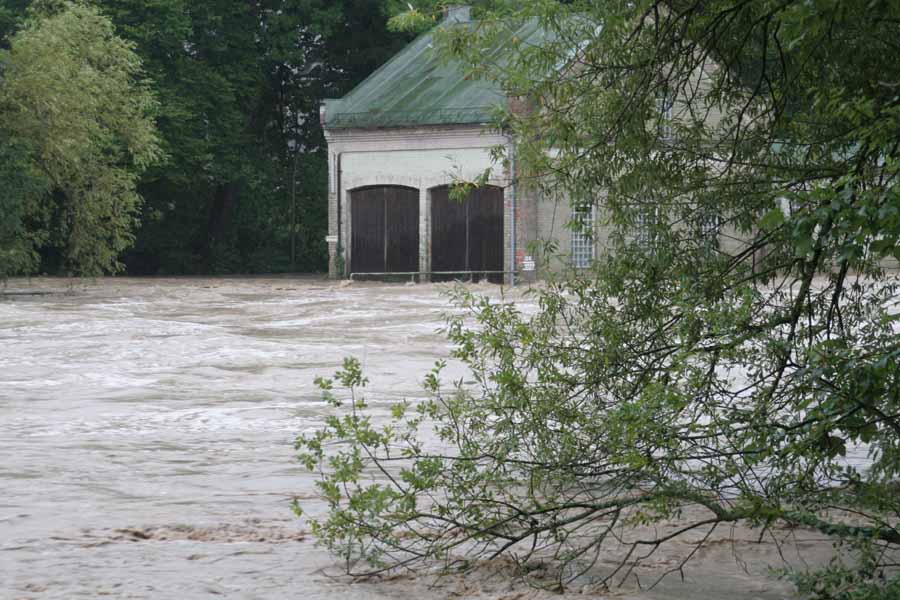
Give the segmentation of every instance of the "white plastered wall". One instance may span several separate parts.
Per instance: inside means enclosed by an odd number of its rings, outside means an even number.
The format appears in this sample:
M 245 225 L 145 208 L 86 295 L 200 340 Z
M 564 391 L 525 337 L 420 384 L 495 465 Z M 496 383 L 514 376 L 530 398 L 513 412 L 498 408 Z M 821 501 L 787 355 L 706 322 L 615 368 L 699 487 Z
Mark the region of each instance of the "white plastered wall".
M 510 232 L 511 218 L 509 211 L 511 187 L 508 173 L 501 166 L 491 163 L 491 148 L 509 144 L 508 136 L 485 132 L 481 126 L 443 126 L 368 130 L 359 129 L 326 131 L 329 153 L 329 239 L 330 271 L 333 276 L 349 274 L 351 259 L 351 213 L 350 194 L 354 189 L 378 185 L 397 185 L 419 190 L 419 271 L 429 272 L 431 254 L 430 225 L 431 211 L 430 192 L 432 188 L 450 184 L 459 179 L 472 180 L 480 176 L 489 168 L 493 168 L 489 184 L 505 188 L 506 204 L 503 230 Z M 341 240 L 345 269 L 343 274 L 335 273 L 335 259 L 337 251 L 336 237 Z M 507 238 L 504 253 L 504 265 L 509 265 L 510 256 Z

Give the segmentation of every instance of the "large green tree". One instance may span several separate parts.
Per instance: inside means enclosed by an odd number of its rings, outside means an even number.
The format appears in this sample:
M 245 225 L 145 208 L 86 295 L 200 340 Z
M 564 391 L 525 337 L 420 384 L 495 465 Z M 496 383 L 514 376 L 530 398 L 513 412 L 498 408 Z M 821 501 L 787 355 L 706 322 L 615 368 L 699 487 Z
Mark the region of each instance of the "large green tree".
M 0 132 L 5 133 L 0 150 L 9 160 L 1 171 L 4 178 L 3 203 L 6 207 L 3 241 L 4 275 L 34 268 L 34 241 L 58 252 L 60 266 L 70 274 L 95 275 L 120 270 L 119 256 L 132 242 L 141 199 L 136 190 L 139 174 L 161 157 L 153 115 L 156 105 L 152 92 L 140 81 L 141 63 L 132 46 L 117 36 L 112 23 L 92 7 L 76 2 L 45 2 L 36 7 L 9 41 L 9 50 L 0 57 Z
M 890 1 L 644 0 L 501 2 L 474 27 L 448 30 L 443 46 L 480 76 L 497 78 L 511 96 L 529 99 L 534 110 L 500 115 L 498 124 L 516 135 L 520 184 L 571 198 L 576 209 L 594 206 L 610 236 L 592 271 L 573 273 L 534 292 L 536 316 L 462 293 L 457 300 L 478 319 L 475 329 L 451 321 L 456 357 L 469 365 L 479 386 L 442 388 L 435 374 L 426 380 L 433 397 L 408 418 L 400 405 L 389 428 L 373 425 L 360 394 L 366 380 L 350 360 L 335 384 L 355 389 L 348 416 L 335 417 L 321 433 L 298 440 L 308 466 L 319 470 L 331 515 L 313 524 L 321 539 L 345 558 L 366 557 L 379 569 L 457 553 L 477 557 L 506 553 L 522 561 L 546 560 L 555 566 L 555 585 L 562 586 L 620 547 L 618 567 L 598 573 L 608 585 L 618 582 L 673 537 L 698 530 L 703 541 L 721 526 L 742 521 L 766 534 L 777 525 L 813 527 L 849 548 L 850 552 L 816 575 L 794 574 L 804 593 L 823 599 L 897 598 L 900 590 L 895 561 L 900 544 L 900 353 L 898 280 L 882 270 L 900 257 L 900 45 L 900 5 Z M 521 19 L 538 19 L 550 34 L 544 44 L 515 47 L 503 64 L 486 64 L 479 47 Z M 431 453 L 418 430 L 431 420 L 447 450 Z M 619 527 L 667 521 L 672 529 Z M 327 440 L 351 441 L 345 449 L 330 448 Z
M 386 31 L 388 16 L 406 4 L 395 0 L 257 0 L 241 3 L 212 0 L 154 0 L 94 0 L 88 3 L 114 21 L 118 35 L 132 43 L 156 89 L 159 103 L 158 124 L 168 160 L 145 172 L 137 188 L 144 200 L 135 246 L 123 258 L 130 273 L 262 272 L 324 269 L 325 261 L 327 163 L 318 113 L 323 98 L 341 96 L 396 52 L 410 36 Z M 0 48 L 25 19 L 29 5 L 58 6 L 56 1 L 6 0 L 0 3 Z M 47 267 L 59 260 L 54 251 L 40 252 Z
M 0 128 L 0 181 L 4 187 L 0 197 L 0 215 L 4 215 L 0 223 L 0 280 L 12 275 L 34 272 L 39 264 L 38 248 L 46 235 L 46 228 L 40 224 L 38 199 L 46 192 L 46 183 L 34 170 L 27 159 L 28 154 L 22 140 L 13 139 L 10 132 Z M 0 5 L 0 86 L 4 85 L 2 63 L 9 47 L 9 38 L 25 15 L 26 0 L 15 2 L 10 0 Z
M 298 0 L 257 0 L 239 3 L 216 0 L 162 0 L 151 3 L 133 0 L 105 0 L 99 3 L 113 18 L 123 36 L 135 42 L 158 89 L 161 105 L 160 126 L 171 161 L 148 173 L 140 187 L 147 198 L 145 223 L 127 263 L 134 272 L 248 272 L 322 269 L 325 263 L 326 195 L 327 166 L 318 114 L 322 99 L 341 95 L 393 54 L 406 37 L 386 34 L 387 11 L 383 0 L 302 1 Z

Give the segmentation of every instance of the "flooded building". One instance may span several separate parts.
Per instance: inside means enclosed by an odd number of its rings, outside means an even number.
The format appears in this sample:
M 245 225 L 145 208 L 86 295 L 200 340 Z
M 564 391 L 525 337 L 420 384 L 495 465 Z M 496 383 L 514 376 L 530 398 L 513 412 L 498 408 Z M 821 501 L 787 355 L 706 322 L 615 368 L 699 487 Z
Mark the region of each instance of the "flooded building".
M 581 268 L 589 266 L 609 240 L 610 227 L 600 221 L 597 204 L 575 212 L 567 198 L 540 198 L 538 192 L 520 184 L 515 176 L 516 140 L 505 132 L 489 128 L 498 106 L 519 110 L 525 107 L 519 100 L 507 97 L 496 83 L 468 76 L 462 65 L 443 59 L 435 48 L 435 29 L 416 39 L 343 98 L 325 101 L 321 113 L 329 157 L 328 228 L 329 270 L 331 277 L 399 274 L 424 280 L 488 277 L 494 281 L 532 278 L 541 260 L 527 253 L 531 241 L 553 241 L 562 259 L 558 264 Z M 746 251 L 751 239 L 713 214 L 690 226 L 722 252 L 737 254 Z M 546 34 L 533 20 L 507 30 L 508 39 L 539 45 Z M 440 27 L 465 25 L 471 20 L 468 6 L 450 6 Z M 478 180 L 489 169 L 491 175 L 470 191 L 464 201 L 450 197 L 453 182 Z M 500 39 L 486 51 L 494 62 L 502 59 L 504 50 L 515 45 Z M 646 224 L 639 218 L 633 237 L 639 241 L 649 233 Z M 660 109 L 672 116 L 673 106 L 682 104 L 663 99 Z M 495 163 L 493 150 L 503 146 L 507 161 Z M 898 261 L 886 258 L 882 266 L 896 270 Z M 713 123 L 721 119 L 716 108 L 706 116 Z M 566 227 L 570 223 L 581 223 L 582 227 Z
M 433 279 L 452 277 L 487 277 L 496 281 L 513 272 L 531 272 L 535 262 L 525 253 L 526 244 L 539 236 L 538 203 L 533 195 L 518 187 L 509 169 L 493 163 L 491 149 L 502 145 L 514 165 L 516 141 L 503 132 L 487 129 L 497 106 L 510 102 L 495 83 L 467 77 L 460 66 L 443 62 L 434 47 L 434 31 L 416 39 L 342 99 L 326 101 L 322 108 L 322 119 L 329 150 L 329 268 L 332 276 L 394 273 Z M 456 180 L 474 180 L 492 167 L 491 177 L 462 200 L 451 198 L 450 187 Z M 443 24 L 464 23 L 470 19 L 469 7 L 458 6 L 449 8 Z M 523 39 L 543 35 L 534 22 L 509 33 Z

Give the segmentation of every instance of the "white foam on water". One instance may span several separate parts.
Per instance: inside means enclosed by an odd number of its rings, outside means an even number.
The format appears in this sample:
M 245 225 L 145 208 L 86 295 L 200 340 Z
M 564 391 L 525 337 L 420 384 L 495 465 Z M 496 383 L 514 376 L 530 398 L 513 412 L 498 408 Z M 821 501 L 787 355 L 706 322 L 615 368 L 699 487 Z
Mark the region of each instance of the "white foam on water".
M 335 561 L 310 543 L 245 545 L 238 551 L 227 544 L 202 544 L 185 540 L 100 544 L 83 530 L 180 525 L 200 526 L 243 523 L 250 519 L 295 526 L 289 500 L 299 494 L 314 513 L 326 508 L 316 498 L 315 477 L 295 461 L 294 438 L 320 429 L 325 414 L 335 414 L 312 382 L 316 375 L 331 376 L 348 354 L 359 357 L 371 382 L 365 393 L 376 420 L 387 418 L 392 402 L 423 398 L 421 382 L 436 360 L 449 357 L 449 342 L 437 332 L 446 313 L 459 314 L 443 293 L 450 286 L 336 285 L 312 279 L 115 279 L 75 287 L 74 293 L 0 303 L 0 449 L 5 460 L 0 473 L 0 597 L 95 598 L 99 594 L 156 600 L 206 598 L 214 591 L 228 598 L 330 598 L 447 597 L 429 588 L 343 586 L 318 571 Z M 47 291 L 66 291 L 67 281 L 34 280 L 27 285 Z M 501 288 L 475 285 L 473 289 L 501 302 Z M 444 377 L 449 381 L 466 375 L 459 365 L 451 362 Z M 527 299 L 518 306 L 527 314 L 537 308 Z M 503 301 L 521 299 L 517 291 Z

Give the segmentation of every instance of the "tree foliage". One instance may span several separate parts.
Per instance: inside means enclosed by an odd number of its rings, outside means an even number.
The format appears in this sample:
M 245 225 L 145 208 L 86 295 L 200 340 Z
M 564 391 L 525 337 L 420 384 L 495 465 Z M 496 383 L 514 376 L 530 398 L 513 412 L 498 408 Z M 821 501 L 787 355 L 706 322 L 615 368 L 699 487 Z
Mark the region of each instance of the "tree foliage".
M 138 55 L 158 100 L 156 114 L 162 147 L 168 158 L 143 172 L 136 188 L 143 200 L 134 246 L 121 259 L 130 274 L 313 271 L 324 269 L 327 255 L 324 237 L 327 227 L 327 166 L 324 140 L 319 120 L 319 107 L 325 97 L 340 97 L 392 55 L 409 39 L 407 35 L 387 34 L 387 16 L 402 5 L 393 0 L 256 0 L 239 4 L 217 0 L 94 0 L 83 3 L 113 20 L 115 31 Z M 29 6 L 55 10 L 62 4 L 55 0 L 6 0 L 0 4 L 0 49 L 7 47 L 14 32 L 27 20 Z M 46 242 L 37 248 L 44 272 L 58 269 L 59 251 Z M 17 138 L 17 146 L 28 142 Z
M 28 152 L 0 128 L 0 181 L 4 186 L 4 191 L 0 195 L 0 238 L 0 281 L 19 274 L 34 272 L 39 264 L 38 248 L 46 241 L 47 233 L 46 220 L 42 218 L 42 200 L 48 192 L 47 181 L 28 159 Z
M 375 425 L 364 409 L 364 378 L 353 360 L 325 388 L 336 405 L 335 384 L 355 390 L 349 415 L 331 420 L 321 432 L 297 440 L 307 467 L 318 470 L 330 515 L 312 523 L 321 540 L 349 561 L 367 559 L 371 572 L 428 559 L 512 555 L 524 566 L 535 557 L 555 565 L 555 587 L 577 578 L 624 540 L 617 568 L 599 573 L 605 584 L 617 583 L 669 539 L 697 529 L 707 536 L 727 523 L 744 522 L 766 534 L 779 525 L 814 528 L 850 550 L 821 573 L 794 577 L 804 592 L 821 599 L 889 598 L 897 591 L 896 555 L 900 547 L 900 344 L 897 276 L 885 276 L 883 266 L 900 257 L 898 4 L 884 1 L 584 1 L 566 5 L 546 0 L 499 4 L 474 27 L 447 30 L 441 43 L 477 76 L 495 78 L 511 96 L 530 100 L 534 110 L 498 114 L 498 123 L 516 136 L 521 185 L 570 198 L 575 206 L 595 206 L 609 239 L 591 271 L 572 273 L 533 292 L 536 314 L 462 293 L 456 299 L 478 322 L 474 329 L 455 318 L 448 327 L 457 358 L 469 366 L 478 386 L 442 385 L 437 372 L 426 379 L 431 398 L 413 408 L 399 405 L 389 426 Z M 538 19 L 551 35 L 543 45 L 518 46 L 499 64 L 479 51 L 494 35 L 524 19 Z M 670 533 L 645 528 L 622 534 L 621 527 L 665 521 L 677 525 Z M 444 450 L 437 453 L 424 432 L 433 426 Z M 346 449 L 332 449 L 330 440 L 350 442 Z
M 151 3 L 135 0 L 107 0 L 102 3 L 128 39 L 134 40 L 158 89 L 161 104 L 160 127 L 171 162 L 151 171 L 141 184 L 148 201 L 136 249 L 126 258 L 133 272 L 219 273 L 321 270 L 327 264 L 324 237 L 327 227 L 327 167 L 324 141 L 319 120 L 319 108 L 324 97 L 340 97 L 396 51 L 405 38 L 387 35 L 383 0 L 256 0 L 239 4 L 217 0 L 168 0 Z
M 38 203 L 51 222 L 45 239 L 60 251 L 63 267 L 70 273 L 93 275 L 120 270 L 119 256 L 131 243 L 141 200 L 136 189 L 139 174 L 161 157 L 153 115 L 156 105 L 151 91 L 140 81 L 141 64 L 131 45 L 117 36 L 112 23 L 94 8 L 79 3 L 58 2 L 36 8 L 20 30 L 10 39 L 10 48 L 2 63 L 3 78 L 0 90 L 0 129 L 8 135 L 7 151 L 15 153 L 17 167 L 7 184 L 12 191 L 3 201 L 15 205 L 8 226 L 13 231 L 35 201 L 26 202 L 25 181 L 33 174 L 46 181 L 46 191 Z M 23 270 L 31 266 L 29 244 L 36 236 L 16 236 L 15 261 L 4 270 Z

